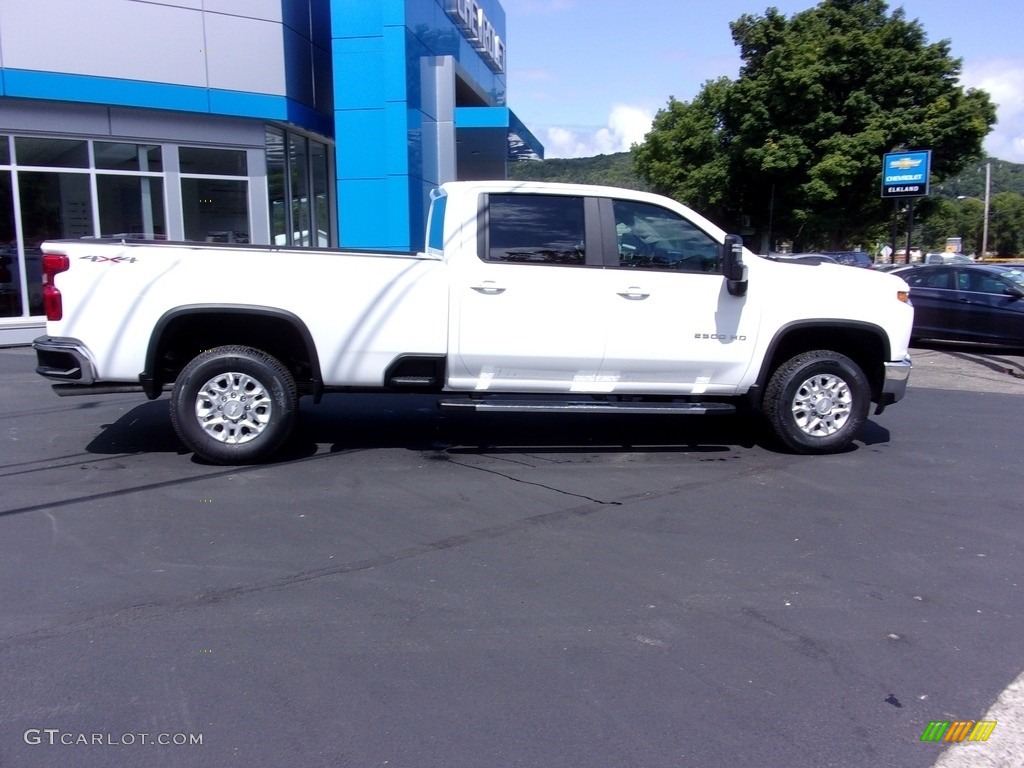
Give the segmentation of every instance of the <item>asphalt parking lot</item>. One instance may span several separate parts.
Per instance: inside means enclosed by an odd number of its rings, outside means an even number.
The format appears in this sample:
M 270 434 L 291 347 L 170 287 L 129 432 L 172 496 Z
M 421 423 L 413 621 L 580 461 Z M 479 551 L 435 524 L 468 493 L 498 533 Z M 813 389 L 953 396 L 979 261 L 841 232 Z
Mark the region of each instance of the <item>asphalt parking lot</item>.
M 1004 692 L 1024 669 L 1020 434 L 1024 356 L 1003 350 L 938 345 L 918 350 L 908 399 L 870 421 L 853 451 L 830 457 L 796 457 L 766 448 L 748 423 L 730 417 L 686 420 L 440 416 L 426 397 L 330 397 L 318 409 L 304 403 L 301 431 L 281 463 L 242 469 L 206 466 L 182 452 L 167 421 L 167 403 L 128 395 L 59 399 L 33 373 L 29 350 L 0 350 L 0 481 L 0 767 L 13 766 L 902 766 L 1022 764 L 1019 692 Z M 920 741 L 930 721 L 988 718 L 999 721 L 988 742 L 947 745 Z

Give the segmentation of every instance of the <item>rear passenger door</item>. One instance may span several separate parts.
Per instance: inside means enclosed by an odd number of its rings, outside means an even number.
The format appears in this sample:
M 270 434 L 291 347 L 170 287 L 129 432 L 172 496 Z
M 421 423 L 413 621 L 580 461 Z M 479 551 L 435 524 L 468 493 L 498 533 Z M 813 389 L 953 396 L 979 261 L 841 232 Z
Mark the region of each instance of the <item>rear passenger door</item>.
M 604 331 L 598 284 L 601 264 L 600 232 L 596 228 L 596 201 L 585 197 L 517 193 L 482 195 L 478 217 L 477 259 L 467 259 L 452 275 L 452 303 L 451 344 L 453 351 L 448 384 L 453 389 L 566 392 L 589 391 L 597 376 L 603 354 Z
M 910 295 L 914 310 L 913 336 L 918 337 L 944 339 L 964 339 L 963 324 L 963 309 L 954 280 L 954 268 L 947 266 L 926 266 L 898 272 L 898 275 L 906 281 L 911 289 Z

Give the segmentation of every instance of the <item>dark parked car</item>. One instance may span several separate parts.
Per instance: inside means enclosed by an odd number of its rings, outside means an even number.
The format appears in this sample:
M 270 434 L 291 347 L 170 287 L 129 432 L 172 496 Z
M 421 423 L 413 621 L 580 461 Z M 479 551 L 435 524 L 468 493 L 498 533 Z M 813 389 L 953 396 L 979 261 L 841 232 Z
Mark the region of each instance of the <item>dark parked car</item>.
M 860 251 L 842 251 L 838 252 L 823 252 L 841 264 L 871 269 L 874 266 L 872 257 L 867 253 Z
M 1024 267 L 1017 265 L 974 265 L 947 264 L 920 266 L 895 272 L 911 286 L 911 301 L 915 309 L 913 338 L 921 338 L 1003 344 L 1024 347 Z
M 794 254 L 784 253 L 774 253 L 767 256 L 770 260 L 789 263 L 799 263 L 816 265 L 824 263 L 835 264 L 839 263 L 835 258 L 819 253 L 798 253 Z

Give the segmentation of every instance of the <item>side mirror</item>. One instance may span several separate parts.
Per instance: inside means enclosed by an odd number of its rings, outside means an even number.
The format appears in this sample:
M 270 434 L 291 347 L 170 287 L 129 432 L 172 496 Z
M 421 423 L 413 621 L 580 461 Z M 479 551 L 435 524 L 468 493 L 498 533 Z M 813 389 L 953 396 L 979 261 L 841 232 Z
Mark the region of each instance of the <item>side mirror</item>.
M 743 241 L 739 235 L 727 235 L 722 246 L 720 262 L 722 266 L 723 273 L 726 279 L 728 292 L 734 296 L 745 296 L 747 289 L 747 268 L 742 259 Z

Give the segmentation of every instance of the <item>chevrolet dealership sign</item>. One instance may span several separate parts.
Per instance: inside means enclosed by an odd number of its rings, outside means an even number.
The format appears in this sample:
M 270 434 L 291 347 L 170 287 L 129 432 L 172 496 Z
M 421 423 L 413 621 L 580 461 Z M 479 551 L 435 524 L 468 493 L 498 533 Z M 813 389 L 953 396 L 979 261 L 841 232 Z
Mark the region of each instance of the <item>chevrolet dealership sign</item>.
M 460 29 L 468 41 L 479 51 L 489 67 L 497 73 L 505 72 L 505 44 L 496 31 L 493 25 L 481 9 L 477 0 L 447 0 L 446 11 L 448 15 Z
M 881 198 L 917 197 L 928 195 L 929 191 L 931 150 L 890 153 L 884 156 L 882 185 Z

